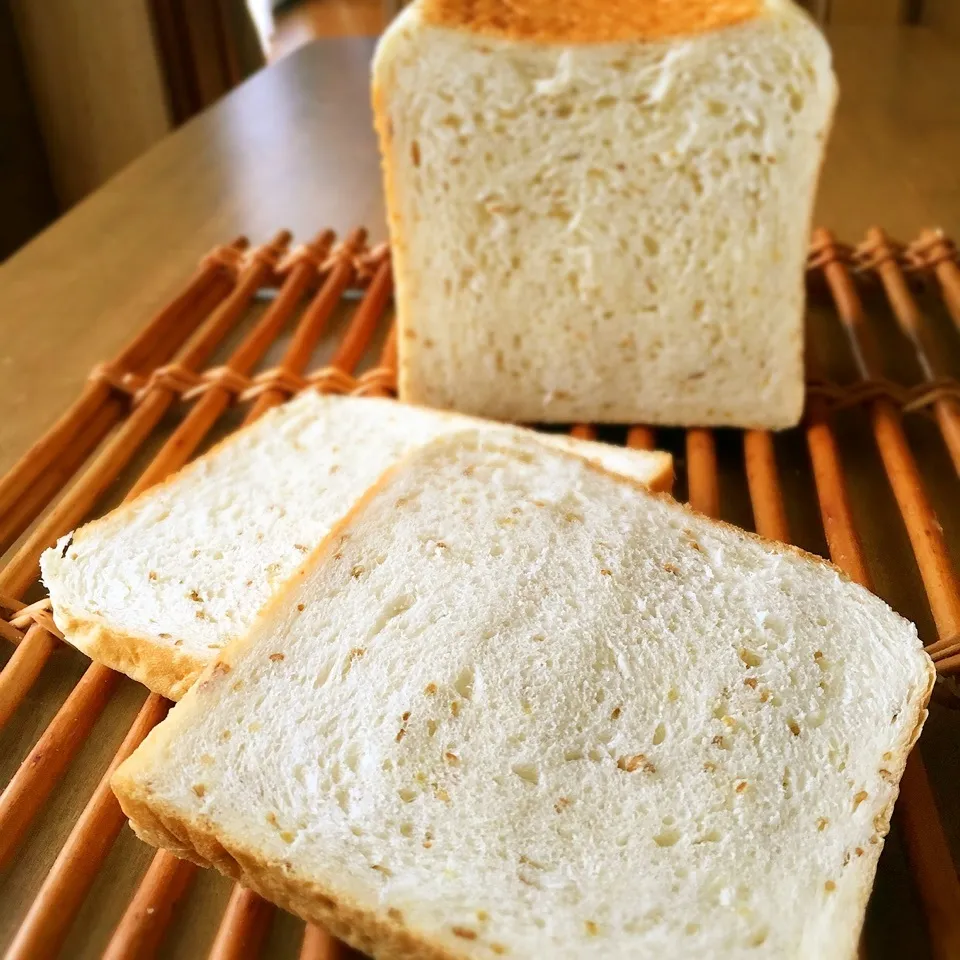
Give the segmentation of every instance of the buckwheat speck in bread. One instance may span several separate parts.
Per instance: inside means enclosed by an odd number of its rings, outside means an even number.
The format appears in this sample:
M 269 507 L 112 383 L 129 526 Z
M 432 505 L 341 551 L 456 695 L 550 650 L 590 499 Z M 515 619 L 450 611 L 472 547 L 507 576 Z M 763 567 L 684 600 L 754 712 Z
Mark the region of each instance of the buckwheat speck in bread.
M 783 428 L 798 422 L 803 404 L 802 326 L 805 258 L 815 186 L 837 92 L 827 43 L 805 13 L 788 0 L 644 0 L 633 2 L 518 0 L 417 0 L 391 25 L 380 42 L 374 65 L 374 106 L 383 157 L 397 288 L 400 397 L 414 402 L 509 420 L 631 422 Z
M 415 451 L 369 491 L 242 639 L 234 642 L 117 773 L 112 784 L 136 831 L 148 841 L 220 870 L 381 960 L 487 958 L 851 958 L 906 756 L 922 725 L 934 673 L 912 626 L 825 562 L 713 522 L 566 453 L 466 435 L 446 435 Z
M 371 483 L 406 451 L 442 432 L 477 422 L 377 399 L 321 396 L 309 392 L 240 432 L 170 479 L 104 518 L 79 529 L 42 555 L 42 572 L 53 602 L 55 622 L 71 643 L 95 659 L 138 680 L 154 691 L 177 700 L 226 641 L 245 632 L 254 616 Z M 672 482 L 672 461 L 668 453 L 638 451 L 486 423 L 485 429 L 514 432 L 530 440 L 576 449 L 614 469 L 663 490 Z

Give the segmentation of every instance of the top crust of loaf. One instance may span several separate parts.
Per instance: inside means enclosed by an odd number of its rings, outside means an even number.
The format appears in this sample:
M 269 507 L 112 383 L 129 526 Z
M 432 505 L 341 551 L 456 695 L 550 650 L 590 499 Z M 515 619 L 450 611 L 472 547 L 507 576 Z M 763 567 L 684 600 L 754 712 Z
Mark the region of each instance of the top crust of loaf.
M 421 9 L 424 22 L 437 26 L 464 29 L 502 39 L 550 43 L 598 43 L 654 40 L 699 34 L 743 23 L 758 17 L 762 10 L 761 0 L 603 0 L 487 0 L 423 0 Z

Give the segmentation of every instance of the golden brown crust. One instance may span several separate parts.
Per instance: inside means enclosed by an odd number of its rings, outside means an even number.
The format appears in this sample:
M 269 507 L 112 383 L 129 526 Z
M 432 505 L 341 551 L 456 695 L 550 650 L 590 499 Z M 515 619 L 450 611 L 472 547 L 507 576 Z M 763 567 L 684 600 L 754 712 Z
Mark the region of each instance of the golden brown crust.
M 672 493 L 675 480 L 675 473 L 672 455 L 659 475 L 646 486 L 649 492 L 662 493 L 672 497 Z
M 96 661 L 141 683 L 153 692 L 175 701 L 185 694 L 212 658 L 201 657 L 177 648 L 173 639 L 159 641 L 153 637 L 123 632 L 83 615 L 74 615 L 68 608 L 58 607 L 56 621 L 68 642 Z
M 220 836 L 212 825 L 200 817 L 190 823 L 172 808 L 141 791 L 139 785 L 117 772 L 112 781 L 112 786 L 137 836 L 148 843 L 169 850 L 178 856 L 205 867 L 214 866 L 222 873 L 306 921 L 317 924 L 353 947 L 367 953 L 374 952 L 383 960 L 463 960 L 467 956 L 429 938 L 423 932 L 407 927 L 403 923 L 356 903 L 309 878 L 298 874 L 289 863 L 270 860 L 244 844 L 235 844 Z
M 764 9 L 760 0 L 599 0 L 422 0 L 421 9 L 424 22 L 437 26 L 464 29 L 502 39 L 547 43 L 601 43 L 659 39 L 695 35 L 739 24 L 757 18 Z
M 405 331 L 409 329 L 411 314 L 405 278 L 411 276 L 406 264 L 407 246 L 397 187 L 397 161 L 395 157 L 394 134 L 390 117 L 387 90 L 390 81 L 381 75 L 379 56 L 375 64 L 372 86 L 372 104 L 375 129 L 378 137 L 383 180 L 385 205 L 389 229 L 394 280 L 394 299 L 397 329 L 397 386 L 399 399 L 404 402 L 410 398 L 406 376 L 408 341 Z

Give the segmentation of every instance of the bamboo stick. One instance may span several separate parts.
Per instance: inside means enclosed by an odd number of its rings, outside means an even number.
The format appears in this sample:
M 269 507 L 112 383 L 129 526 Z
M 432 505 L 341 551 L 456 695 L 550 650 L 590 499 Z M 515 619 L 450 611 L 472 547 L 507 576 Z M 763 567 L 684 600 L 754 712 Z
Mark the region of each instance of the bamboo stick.
M 823 525 L 832 561 L 854 580 L 865 585 L 870 581 L 859 537 L 855 528 L 852 511 L 840 462 L 840 456 L 835 437 L 828 423 L 825 405 L 820 399 L 811 398 L 809 402 L 806 438 Z
M 366 230 L 359 229 L 352 232 L 345 241 L 342 255 L 327 276 L 324 283 L 302 316 L 294 336 L 289 345 L 280 365 L 283 372 L 300 375 L 304 370 L 318 341 L 345 291 L 354 280 L 356 275 L 353 257 L 362 247 L 366 239 Z M 285 400 L 287 395 L 277 388 L 263 392 L 255 401 L 244 422 L 251 423 L 269 409 Z
M 878 399 L 871 406 L 871 423 L 882 460 L 909 537 L 937 628 L 939 640 L 927 648 L 931 653 L 955 641 L 960 632 L 960 591 L 940 524 L 927 496 L 921 475 L 911 452 L 902 424 L 901 412 L 891 400 Z M 849 336 L 860 374 L 865 379 L 879 378 L 883 371 L 876 343 L 869 330 L 859 297 L 846 266 L 835 256 L 826 262 L 823 269 L 841 320 Z M 827 247 L 835 242 L 829 231 L 820 230 L 815 233 L 820 245 Z
M 933 341 L 931 332 L 912 295 L 903 272 L 897 260 L 893 245 L 883 230 L 875 227 L 868 231 L 866 249 L 877 262 L 873 268 L 879 276 L 901 331 L 911 342 L 924 377 L 928 382 L 947 375 L 938 345 Z M 933 411 L 956 471 L 960 476 L 960 402 L 953 398 L 944 397 L 933 402 Z
M 194 864 L 181 860 L 166 851 L 159 851 L 153 860 L 135 895 L 128 906 L 103 955 L 103 960 L 149 960 L 155 955 L 173 915 L 175 908 L 188 889 L 197 869 Z M 185 862 L 192 870 L 180 869 Z
M 109 784 L 111 776 L 120 763 L 128 757 L 148 733 L 166 714 L 170 703 L 152 693 L 147 699 L 138 716 L 73 829 L 33 902 L 6 955 L 6 960 L 29 960 L 54 955 L 60 948 L 72 922 L 102 863 L 126 820 Z
M 381 349 L 380 357 L 378 359 L 378 367 L 388 372 L 395 385 L 397 377 L 397 329 L 396 322 L 392 321 L 387 336 Z M 377 390 L 374 395 L 385 396 L 390 396 L 388 390 Z
M 49 633 L 37 624 L 33 624 L 29 629 L 24 639 L 16 648 L 3 669 L 3 682 L 0 686 L 0 730 L 7 723 L 21 702 L 26 691 L 30 689 L 47 661 L 59 642 L 58 638 Z
M 19 630 L 14 627 L 0 616 L 0 637 L 9 641 L 16 645 L 20 643 L 22 636 Z
M 243 960 L 258 955 L 265 939 L 273 916 L 274 906 L 251 891 L 238 884 L 234 887 L 222 921 L 209 955 L 209 960 Z
M 379 365 L 396 375 L 398 366 L 398 358 L 397 345 L 398 331 L 395 319 L 391 324 L 380 355 L 379 361 Z
M 0 869 L 8 863 L 33 819 L 57 784 L 62 773 L 86 739 L 120 679 L 120 675 L 99 664 L 91 664 L 0 795 Z M 17 651 L 29 647 L 25 639 Z M 38 625 L 30 629 L 42 630 Z
M 221 263 L 208 257 L 189 282 L 186 289 L 158 313 L 143 330 L 113 361 L 114 369 L 136 371 L 165 363 L 207 313 L 197 310 L 197 301 L 208 302 L 211 291 L 221 300 L 230 290 L 232 282 Z M 109 403 L 115 402 L 108 384 L 104 382 L 89 382 L 79 397 L 40 439 L 28 449 L 10 471 L 0 481 L 0 519 L 16 502 L 60 457 L 89 419 Z M 246 238 L 238 238 L 229 248 L 239 253 L 246 245 Z M 120 403 L 114 412 L 117 420 L 122 415 L 123 407 Z
M 753 510 L 756 532 L 762 536 L 783 542 L 790 542 L 789 528 L 778 474 L 773 437 L 769 431 L 751 430 L 744 432 L 745 467 L 750 497 Z
M 10 507 L 0 518 L 0 553 L 6 552 L 29 525 L 36 519 L 79 469 L 89 455 L 122 417 L 128 408 L 128 403 L 119 396 L 113 396 L 82 425 L 72 439 L 65 444 L 59 457 Z
M 641 449 L 652 450 L 655 446 L 655 436 L 654 432 L 651 428 L 640 425 L 629 427 L 627 434 L 627 446 L 633 449 Z
M 151 371 L 156 363 L 165 363 L 173 356 L 189 335 L 193 332 L 203 316 L 193 320 L 174 310 L 166 319 L 174 326 L 182 323 L 185 333 L 178 340 L 167 342 L 168 328 L 161 317 L 150 324 L 142 336 L 136 338 L 115 360 L 118 368 L 142 373 Z M 238 278 L 238 268 L 242 261 L 242 256 L 249 248 L 249 240 L 244 236 L 239 236 L 224 247 L 217 248 L 203 258 L 197 272 L 199 274 L 212 272 L 229 280 L 229 287 L 233 286 Z M 157 341 L 165 344 L 158 355 L 155 351 Z M 152 334 L 149 327 L 154 327 Z
M 914 750 L 909 757 L 900 785 L 900 796 L 896 811 L 902 825 L 906 847 L 926 917 L 933 951 L 937 960 L 960 957 L 960 885 L 919 750 Z M 872 590 L 872 579 L 867 568 L 861 543 L 855 528 L 836 442 L 827 420 L 826 408 L 820 398 L 812 398 L 808 412 L 807 438 L 826 537 L 832 559 L 848 576 Z M 825 265 L 824 270 L 842 321 L 852 336 L 852 344 L 865 377 L 878 368 L 877 352 L 869 337 L 857 294 L 845 269 L 835 261 Z M 874 405 L 874 419 L 887 425 L 892 421 L 887 402 L 881 401 Z M 891 436 L 893 444 L 902 445 L 900 455 L 912 461 L 903 435 L 881 433 L 876 438 Z M 832 236 L 819 230 L 819 239 L 832 242 Z M 915 513 L 904 512 L 905 522 L 910 523 Z M 902 494 L 903 478 L 900 474 L 898 484 Z
M 320 927 L 312 924 L 307 924 L 305 930 L 299 955 L 299 960 L 345 960 L 352 951 Z
M 914 748 L 909 757 L 900 784 L 900 794 L 896 810 L 904 834 L 905 844 L 928 924 L 932 952 L 935 960 L 956 960 L 960 955 L 960 888 L 955 867 L 920 750 Z
M 888 401 L 879 401 L 874 405 L 873 418 L 874 431 L 888 477 L 902 514 L 917 561 L 940 638 L 927 649 L 932 653 L 960 637 L 960 593 L 941 527 L 927 497 L 920 472 L 908 446 L 899 411 Z
M 960 648 L 955 651 L 952 648 L 949 652 L 945 651 L 934 657 L 938 673 L 941 675 L 950 675 L 960 671 Z
M 390 259 L 385 259 L 379 266 L 329 365 L 348 373 L 352 373 L 360 362 L 390 300 L 393 290 L 393 283 Z
M 715 442 L 712 431 L 700 428 L 693 428 L 686 431 L 687 477 L 688 481 L 688 500 L 692 508 L 708 516 L 717 517 L 720 511 L 719 488 Z
M 960 268 L 956 260 L 956 252 L 943 235 L 937 231 L 927 230 L 921 234 L 920 244 L 926 248 L 925 258 L 928 263 L 932 263 L 934 272 L 941 287 L 943 298 L 956 327 L 960 332 Z

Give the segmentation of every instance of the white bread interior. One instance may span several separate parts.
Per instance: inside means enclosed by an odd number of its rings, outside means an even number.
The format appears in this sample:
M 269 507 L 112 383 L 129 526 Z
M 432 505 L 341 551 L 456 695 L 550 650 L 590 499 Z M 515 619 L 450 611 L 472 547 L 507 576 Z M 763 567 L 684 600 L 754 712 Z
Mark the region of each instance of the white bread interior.
M 824 561 L 715 522 L 560 451 L 451 434 L 418 449 L 374 486 L 242 639 L 232 644 L 117 773 L 112 784 L 140 836 L 222 871 L 381 960 L 520 957 L 559 960 L 660 960 L 664 958 L 852 958 L 903 765 L 925 717 L 933 670 L 912 626 Z
M 407 8 L 382 37 L 374 63 L 374 104 L 383 157 L 397 287 L 400 397 L 418 403 L 516 421 L 579 421 L 786 428 L 799 422 L 804 396 L 802 345 L 805 259 L 815 187 L 837 92 L 829 48 L 808 16 L 788 0 L 762 0 L 746 21 L 696 34 L 604 43 L 533 41 L 506 23 L 497 33 L 431 22 L 431 4 L 420 1 Z
M 96 660 L 172 699 L 179 699 L 225 643 L 248 630 L 254 616 L 381 473 L 415 445 L 472 421 L 381 399 L 316 395 L 312 391 L 264 416 L 138 499 L 64 537 L 40 559 L 44 581 L 51 594 L 55 622 L 69 642 Z M 567 446 L 657 489 L 668 489 L 672 481 L 671 455 L 485 424 L 484 429 L 511 432 L 534 442 Z

